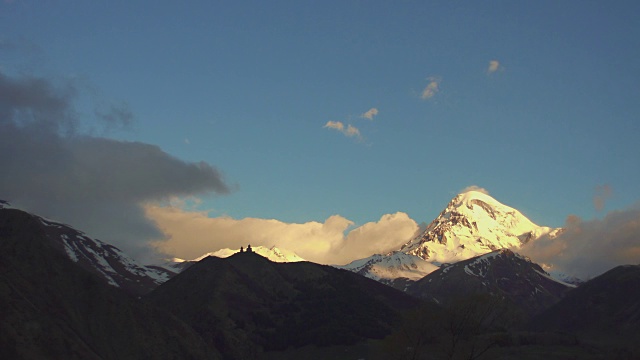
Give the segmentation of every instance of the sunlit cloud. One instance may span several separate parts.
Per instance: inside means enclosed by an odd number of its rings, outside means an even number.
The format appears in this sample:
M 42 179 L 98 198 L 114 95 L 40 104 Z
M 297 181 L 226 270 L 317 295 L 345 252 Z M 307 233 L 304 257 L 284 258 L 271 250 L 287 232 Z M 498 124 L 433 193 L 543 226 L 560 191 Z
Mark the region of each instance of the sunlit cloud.
M 207 212 L 190 210 L 173 206 L 147 205 L 146 210 L 147 216 L 158 225 L 168 240 L 153 243 L 160 251 L 179 258 L 194 259 L 206 253 L 225 248 L 236 249 L 249 244 L 253 246 L 275 246 L 293 251 L 307 260 L 327 264 L 345 264 L 353 260 L 363 258 L 376 253 L 385 253 L 397 249 L 416 233 L 418 226 L 407 214 L 402 212 L 384 215 L 376 222 L 370 222 L 350 230 L 354 222 L 340 215 L 333 215 L 323 222 L 311 221 L 303 223 L 288 223 L 272 219 L 249 218 L 239 219 L 224 216 L 212 218 L 208 216 Z
M 430 77 L 426 80 L 430 81 L 422 92 L 421 97 L 424 101 L 425 100 L 432 98 L 439 90 L 439 85 L 441 81 L 441 79 L 437 77 Z
M 368 120 L 373 120 L 373 119 L 378 113 L 379 112 L 377 108 L 372 108 L 370 109 L 361 115 L 361 118 L 370 119 Z
M 334 129 L 339 131 L 343 131 L 344 129 L 344 125 L 342 122 L 338 121 L 329 121 L 323 126 L 326 128 Z
M 348 125 L 347 129 L 344 131 L 345 135 L 352 137 L 353 136 L 358 137 L 362 136 L 360 134 L 360 131 L 355 127 L 351 125 Z
M 342 133 L 348 137 L 354 137 L 358 139 L 358 140 L 362 140 L 362 137 L 358 128 L 349 124 L 345 128 L 345 124 L 339 121 L 328 121 L 323 127 L 336 130 Z
M 551 271 L 563 272 L 586 280 L 599 275 L 615 266 L 625 264 L 640 264 L 640 206 L 626 210 L 609 212 L 603 219 L 584 221 L 577 216 L 571 214 L 567 219 L 563 232 L 555 238 L 543 238 L 530 242 L 518 251 L 530 257 L 533 261 L 547 265 Z
M 484 194 L 489 195 L 489 191 L 483 188 L 476 185 L 471 185 L 461 190 L 460 193 L 465 193 L 471 191 L 475 191 L 480 192 Z
M 500 69 L 501 67 L 501 65 L 499 61 L 497 60 L 492 60 L 488 62 L 490 63 L 489 64 L 487 69 L 487 73 L 490 74 L 494 73 Z

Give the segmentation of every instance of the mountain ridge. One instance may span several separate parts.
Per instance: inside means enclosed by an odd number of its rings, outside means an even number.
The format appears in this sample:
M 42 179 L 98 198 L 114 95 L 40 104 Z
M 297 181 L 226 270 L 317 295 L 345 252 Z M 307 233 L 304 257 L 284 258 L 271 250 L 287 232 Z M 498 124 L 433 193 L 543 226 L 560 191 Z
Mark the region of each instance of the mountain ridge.
M 4 208 L 0 213 L 0 319 L 0 359 L 128 359 L 155 358 L 178 359 L 219 359 L 216 350 L 208 347 L 190 327 L 165 311 L 141 302 L 120 288 L 108 284 L 105 278 L 73 261 L 60 248 L 60 244 L 49 239 L 50 229 L 35 216 L 21 210 Z
M 243 252 L 224 258 L 209 256 L 180 273 L 145 296 L 146 300 L 170 312 L 190 325 L 213 345 L 231 358 L 240 359 L 250 357 L 255 348 L 248 348 L 242 344 L 250 340 L 265 351 L 283 350 L 289 347 L 343 345 L 348 345 L 368 339 L 380 339 L 387 335 L 399 319 L 401 309 L 410 309 L 420 304 L 418 300 L 400 291 L 348 271 L 309 262 L 275 263 L 258 254 Z M 209 329 L 216 323 L 220 332 L 211 334 Z
M 515 305 L 521 310 L 529 315 L 541 312 L 561 299 L 564 294 L 576 286 L 553 279 L 543 268 L 526 257 L 518 254 L 508 249 L 499 249 L 483 255 L 451 264 L 445 264 L 439 269 L 408 286 L 406 293 L 440 303 L 447 303 L 453 299 L 480 294 L 485 294 L 505 299 Z
M 83 232 L 76 229 L 70 225 L 55 221 L 14 207 L 5 201 L 0 201 L 0 213 L 12 210 L 22 212 L 33 218 L 42 226 L 48 240 L 59 252 L 64 254 L 72 261 L 103 279 L 112 286 L 121 288 L 132 295 L 142 295 L 176 274 L 166 269 L 140 264 L 116 247 L 97 239 L 91 238 Z

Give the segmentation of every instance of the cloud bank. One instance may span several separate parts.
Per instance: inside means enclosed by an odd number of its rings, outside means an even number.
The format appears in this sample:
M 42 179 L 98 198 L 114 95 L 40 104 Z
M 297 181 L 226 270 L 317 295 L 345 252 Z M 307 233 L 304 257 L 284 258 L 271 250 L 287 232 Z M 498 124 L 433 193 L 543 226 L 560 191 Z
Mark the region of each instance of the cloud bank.
M 640 205 L 627 210 L 610 212 L 603 219 L 584 221 L 574 215 L 570 215 L 567 219 L 564 232 L 554 239 L 542 238 L 529 243 L 519 251 L 528 256 L 534 261 L 552 266 L 550 270 L 564 272 L 586 280 L 597 276 L 618 265 L 625 264 L 640 264 Z
M 161 200 L 171 196 L 186 196 L 211 192 L 222 194 L 228 193 L 230 189 L 217 169 L 206 163 L 185 162 L 169 155 L 156 146 L 138 142 L 126 142 L 86 135 L 77 130 L 81 122 L 73 105 L 79 90 L 72 82 L 56 86 L 46 79 L 34 77 L 11 78 L 0 73 L 0 183 L 0 199 L 8 200 L 14 205 L 50 218 L 69 223 L 91 235 L 113 244 L 135 257 L 142 258 L 151 255 L 147 243 L 164 236 L 154 223 L 146 218 L 142 204 Z M 133 116 L 125 107 L 112 106 L 96 110 L 96 119 L 108 127 L 130 124 Z
M 384 215 L 376 222 L 370 222 L 351 230 L 353 222 L 339 215 L 333 215 L 323 222 L 287 223 L 278 220 L 253 218 L 235 219 L 228 217 L 209 218 L 206 212 L 189 211 L 179 207 L 164 207 L 150 204 L 145 207 L 148 218 L 153 219 L 169 240 L 156 243 L 160 251 L 171 254 L 179 258 L 194 259 L 205 253 L 224 248 L 238 248 L 249 245 L 275 246 L 291 250 L 307 260 L 327 264 L 345 264 L 353 260 L 363 258 L 376 253 L 385 253 L 397 249 L 416 233 L 418 226 L 407 214 L 402 212 Z

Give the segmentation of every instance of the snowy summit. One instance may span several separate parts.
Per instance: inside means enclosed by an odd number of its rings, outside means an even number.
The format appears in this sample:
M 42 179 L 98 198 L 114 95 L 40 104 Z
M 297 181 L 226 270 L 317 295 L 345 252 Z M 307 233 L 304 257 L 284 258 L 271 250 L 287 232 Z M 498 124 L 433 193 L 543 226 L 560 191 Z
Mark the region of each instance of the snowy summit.
M 536 225 L 517 210 L 503 204 L 483 192 L 477 191 L 466 191 L 454 197 L 436 219 L 432 221 L 422 233 L 409 241 L 399 249 L 383 255 L 377 254 L 364 259 L 357 260 L 340 267 L 388 284 L 393 284 L 396 279 L 403 278 L 415 281 L 436 270 L 441 264 L 462 261 L 500 249 L 517 249 L 526 243 L 545 235 L 553 237 L 561 230 Z M 398 288 L 404 287 L 403 283 L 397 283 Z
M 517 249 L 528 242 L 545 235 L 553 236 L 560 230 L 536 225 L 517 210 L 499 202 L 487 194 L 477 191 L 467 191 L 456 196 L 439 215 L 436 219 L 429 224 L 424 232 L 410 241 L 401 248 L 402 252 L 417 256 L 429 262 L 442 263 L 449 263 L 464 260 L 496 250 L 506 248 Z

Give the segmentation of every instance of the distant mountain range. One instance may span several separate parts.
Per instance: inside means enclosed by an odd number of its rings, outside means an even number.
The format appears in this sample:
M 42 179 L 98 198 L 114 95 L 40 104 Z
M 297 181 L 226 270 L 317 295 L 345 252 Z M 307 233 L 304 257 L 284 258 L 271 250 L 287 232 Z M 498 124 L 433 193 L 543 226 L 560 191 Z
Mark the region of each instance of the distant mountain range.
M 253 359 L 264 351 L 284 350 L 289 347 L 350 345 L 370 339 L 382 339 L 393 331 L 403 312 L 419 305 L 419 300 L 392 288 L 348 271 L 308 262 L 275 263 L 255 252 L 236 253 L 226 259 L 208 255 L 144 296 L 139 296 L 162 270 L 137 265 L 116 248 L 87 236 L 69 226 L 16 209 L 3 202 L 0 216 L 0 359 Z M 145 283 L 139 287 L 131 286 L 136 282 Z
M 553 236 L 561 230 L 536 226 L 516 211 L 501 204 L 482 193 L 475 192 L 458 195 L 426 230 L 397 251 L 353 262 L 343 269 L 307 262 L 284 249 L 256 247 L 249 253 L 226 249 L 188 261 L 172 261 L 161 267 L 140 265 L 113 246 L 90 237 L 68 225 L 13 208 L 0 200 L 0 359 L 112 359 L 133 358 L 202 359 L 273 359 L 287 353 L 289 358 L 310 358 L 325 348 L 353 349 L 356 344 L 367 349 L 366 356 L 349 354 L 349 358 L 390 358 L 411 349 L 411 356 L 483 358 L 587 358 L 638 358 L 640 354 L 640 292 L 640 265 L 620 266 L 577 287 L 553 277 L 540 266 L 512 250 L 541 236 Z M 364 344 L 384 344 L 383 348 L 394 349 L 390 355 Z M 334 353 L 319 358 L 341 358 Z M 495 313 L 502 316 L 499 322 L 493 322 Z

